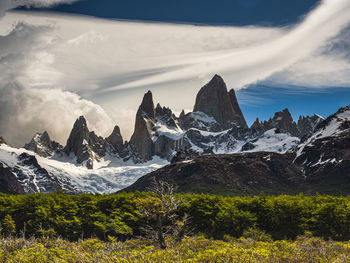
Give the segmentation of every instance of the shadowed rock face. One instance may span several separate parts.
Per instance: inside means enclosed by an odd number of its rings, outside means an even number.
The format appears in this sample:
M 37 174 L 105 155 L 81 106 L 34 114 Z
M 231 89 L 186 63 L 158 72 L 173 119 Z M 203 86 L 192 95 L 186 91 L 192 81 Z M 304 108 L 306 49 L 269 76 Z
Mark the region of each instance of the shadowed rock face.
M 112 145 L 115 150 L 119 153 L 121 153 L 124 147 L 123 143 L 123 139 L 121 135 L 120 128 L 117 126 L 115 126 L 113 130 L 113 131 L 110 136 L 105 139 L 106 141 Z
M 350 192 L 350 106 L 342 108 L 336 113 L 328 117 L 327 119 L 320 122 L 315 129 L 315 133 L 298 146 L 294 151 L 298 154 L 294 161 L 295 163 L 304 167 L 304 172 L 307 177 L 307 181 L 314 187 L 308 191 L 315 192 L 349 194 Z
M 322 121 L 322 117 L 318 116 L 318 115 L 302 117 L 301 115 L 299 118 L 298 123 L 295 123 L 288 109 L 284 109 L 283 111 L 277 112 L 275 113 L 274 117 L 269 119 L 268 121 L 260 122 L 258 118 L 254 122 L 251 127 L 252 131 L 257 134 L 261 134 L 268 130 L 276 128 L 283 132 L 289 133 L 291 135 L 297 137 L 302 138 L 311 134 L 312 134 L 315 128 L 320 121 Z
M 300 135 L 300 138 L 304 138 L 312 134 L 319 123 L 324 120 L 321 116 L 314 114 L 316 115 L 310 116 L 305 116 L 307 117 L 301 116 L 300 116 L 297 124 Z
M 227 88 L 225 83 L 221 77 L 217 75 L 215 75 L 212 80 L 201 89 L 197 95 L 195 104 L 193 112 L 202 112 L 210 116 L 214 117 L 215 120 L 222 125 L 223 130 L 231 128 L 234 126 L 247 127 L 247 126 L 242 113 L 240 109 L 233 89 L 228 94 Z
M 105 152 L 104 145 L 104 141 L 102 137 L 97 136 L 94 132 L 90 132 L 87 126 L 86 119 L 81 115 L 76 121 L 71 132 L 66 145 L 63 151 L 68 155 L 73 152 L 77 158 L 77 162 L 80 163 L 86 161 L 87 168 L 92 169 L 93 167 L 94 158 L 98 158 L 98 156 L 104 156 Z
M 13 194 L 24 194 L 25 192 L 23 188 L 19 182 L 18 181 L 16 177 L 11 171 L 9 168 L 5 168 L 0 162 L 0 191 L 4 193 Z
M 0 136 L 0 146 L 2 144 L 6 144 L 6 141 L 3 139 L 4 138 Z
M 255 153 L 224 155 L 213 155 L 193 156 L 192 159 L 183 161 L 180 157 L 178 163 L 174 158 L 174 163 L 151 173 L 141 178 L 124 191 L 142 191 L 150 189 L 154 180 L 168 182 L 176 187 L 178 192 L 237 194 L 257 194 L 262 191 L 268 194 L 292 193 L 296 193 L 304 179 L 301 169 L 296 165 L 292 163 L 293 155 L 282 155 L 274 153 L 259 152 Z
M 238 102 L 234 89 L 232 89 L 229 91 L 229 95 L 233 109 L 234 113 L 235 120 L 234 121 L 236 124 L 242 128 L 248 128 L 248 126 L 246 122 L 243 114 L 239 106 Z
M 52 141 L 51 140 L 48 133 L 46 131 L 43 133 L 37 133 L 28 144 L 25 144 L 24 148 L 28 150 L 32 151 L 43 157 L 47 157 L 52 155 L 55 150 L 59 150 L 63 148 L 59 143 Z
M 152 138 L 152 129 L 154 125 L 155 119 L 155 111 L 152 94 L 149 90 L 144 96 L 141 104 L 137 112 L 136 116 L 134 133 L 133 134 L 130 141 L 131 146 L 138 156 L 139 154 L 140 161 L 146 161 L 151 160 L 153 156 L 154 148 Z

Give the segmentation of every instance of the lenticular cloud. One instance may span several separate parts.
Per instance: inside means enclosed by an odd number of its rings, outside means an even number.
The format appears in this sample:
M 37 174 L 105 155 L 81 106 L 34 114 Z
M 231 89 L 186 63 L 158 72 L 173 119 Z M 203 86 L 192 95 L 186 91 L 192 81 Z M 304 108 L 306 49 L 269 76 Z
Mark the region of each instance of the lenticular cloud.
M 62 123 L 54 137 L 62 142 L 66 136 L 77 114 L 88 115 L 87 119 L 100 135 L 111 129 L 115 123 L 128 132 L 125 137 L 129 137 L 133 127 L 133 115 L 124 112 L 135 112 L 142 98 L 143 92 L 152 89 L 156 101 L 177 111 L 193 108 L 193 99 L 199 88 L 216 73 L 222 75 L 229 88 L 240 89 L 250 84 L 266 80 L 276 83 L 280 86 L 291 84 L 316 88 L 323 85 L 336 86 L 350 86 L 350 58 L 347 52 L 334 48 L 340 42 L 350 44 L 350 39 L 344 31 L 350 22 L 350 0 L 325 0 L 298 24 L 282 28 L 262 27 L 219 27 L 116 21 L 73 16 L 61 16 L 50 14 L 36 14 L 29 12 L 9 12 L 2 18 L 0 26 L 0 43 L 1 75 L 0 93 L 4 109 L 0 115 L 0 135 L 6 136 L 8 141 L 18 141 L 18 137 L 29 138 L 34 131 L 40 131 L 44 128 L 50 132 L 50 127 L 56 125 L 52 119 Z M 45 6 L 67 1 L 13 1 L 6 0 L 0 2 L 0 13 L 18 6 Z M 24 127 L 29 124 L 25 121 L 20 108 L 29 116 L 36 114 L 37 119 L 28 118 L 31 124 L 30 129 L 17 129 L 19 134 L 9 132 L 5 127 Z M 40 112 L 49 109 L 50 120 L 46 120 Z M 26 24 L 19 24 L 13 29 L 11 25 L 19 21 L 26 21 Z M 110 113 L 108 118 L 102 107 Z M 9 121 L 9 115 L 13 121 Z

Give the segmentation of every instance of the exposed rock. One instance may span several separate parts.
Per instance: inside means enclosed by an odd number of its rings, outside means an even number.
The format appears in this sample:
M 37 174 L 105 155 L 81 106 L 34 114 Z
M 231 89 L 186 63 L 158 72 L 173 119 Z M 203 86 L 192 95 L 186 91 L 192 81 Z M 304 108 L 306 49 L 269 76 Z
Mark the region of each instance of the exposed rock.
M 56 150 L 60 150 L 63 148 L 60 144 L 56 142 L 51 140 L 47 132 L 45 131 L 42 133 L 37 133 L 28 144 L 25 144 L 24 148 L 28 150 L 32 151 L 43 157 L 47 157 L 52 155 Z
M 97 136 L 94 132 L 90 132 L 87 126 L 86 120 L 82 115 L 76 121 L 71 132 L 64 150 L 68 156 L 71 152 L 77 157 L 77 161 L 79 164 L 86 161 L 86 166 L 90 169 L 92 169 L 94 160 L 98 160 L 100 157 L 105 155 L 104 145 L 104 141 L 102 137 Z
M 17 179 L 23 188 L 26 193 L 39 193 L 37 192 L 45 193 L 49 193 L 56 192 L 61 190 L 65 191 L 69 193 L 78 193 L 77 189 L 72 185 L 70 181 L 65 180 L 64 178 L 60 178 L 52 175 L 47 172 L 47 170 L 40 166 L 35 156 L 23 153 L 18 156 L 18 165 L 10 168 L 11 172 L 16 175 Z M 25 170 L 18 168 L 21 167 L 26 167 Z
M 138 110 L 136 115 L 135 126 L 134 132 L 131 138 L 130 142 L 132 150 L 134 150 L 138 156 L 139 161 L 144 162 L 152 159 L 154 151 L 154 147 L 152 139 L 152 128 L 154 127 L 155 117 L 155 112 L 152 94 L 149 90 L 144 96 L 141 104 Z
M 275 113 L 273 118 L 268 120 L 269 121 L 260 122 L 258 118 L 256 120 L 252 125 L 251 128 L 254 134 L 260 135 L 265 132 L 272 129 L 276 128 L 280 130 L 280 131 L 284 133 L 288 133 L 293 136 L 301 138 L 300 137 L 300 133 L 298 129 L 297 125 L 294 121 L 288 109 L 284 109 L 283 111 Z
M 0 146 L 2 144 L 6 144 L 6 141 L 3 139 L 4 138 L 0 136 Z
M 315 114 L 316 115 L 310 116 L 305 116 L 307 117 L 301 116 L 300 116 L 297 124 L 300 136 L 300 138 L 305 138 L 311 135 L 314 131 L 316 127 L 320 122 L 324 120 L 325 119 L 320 116 Z
M 242 113 L 239 108 L 237 100 L 234 91 L 227 92 L 227 88 L 225 83 L 221 77 L 217 75 L 215 75 L 210 82 L 203 87 L 201 89 L 197 95 L 195 104 L 193 112 L 202 112 L 208 115 L 213 117 L 216 121 L 222 125 L 222 129 L 228 129 L 234 126 L 242 126 L 247 127 Z
M 236 125 L 237 126 L 243 128 L 248 128 L 248 126 L 246 122 L 243 114 L 239 106 L 238 102 L 234 89 L 231 89 L 229 92 L 229 96 L 231 100 L 232 108 L 233 106 L 234 116 L 234 122 Z
M 214 119 L 214 117 L 210 116 L 209 116 L 203 112 L 199 111 L 197 112 L 191 112 L 184 115 L 179 119 L 180 124 L 183 129 L 188 130 L 193 128 L 198 129 L 204 131 L 216 132 L 224 130 L 223 126 Z
M 139 108 L 139 109 L 142 113 L 142 115 L 146 118 L 153 120 L 155 119 L 155 109 L 153 101 L 153 97 L 151 91 L 148 91 L 144 96 L 141 104 Z
M 5 168 L 1 162 L 0 163 L 0 192 L 10 194 L 24 194 L 25 192 L 23 188 L 19 182 L 18 181 L 16 177 L 11 171 L 9 168 Z
M 256 146 L 251 142 L 248 142 L 244 144 L 241 149 L 242 152 L 253 150 Z
M 122 152 L 124 148 L 123 139 L 121 135 L 120 128 L 116 125 L 113 130 L 113 131 L 110 136 L 105 139 L 113 148 L 117 153 L 121 153 Z
M 299 132 L 297 126 L 292 117 L 288 109 L 285 109 L 281 112 L 276 112 L 273 118 L 269 124 L 267 125 L 270 126 L 272 128 L 277 128 L 285 132 L 287 132 L 291 134 L 293 136 L 295 136 L 299 137 Z
M 168 127 L 173 128 L 177 127 L 176 121 L 176 117 L 168 107 L 161 107 L 159 103 L 158 102 L 156 109 L 155 108 L 155 113 L 156 121 L 167 126 Z

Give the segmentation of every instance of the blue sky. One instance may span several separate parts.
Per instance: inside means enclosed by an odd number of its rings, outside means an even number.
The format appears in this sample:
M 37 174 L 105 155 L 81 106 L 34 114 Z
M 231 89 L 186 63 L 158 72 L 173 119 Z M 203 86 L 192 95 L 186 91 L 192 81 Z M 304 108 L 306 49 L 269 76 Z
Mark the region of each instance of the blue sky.
M 102 18 L 144 21 L 150 21 L 212 25 L 254 26 L 258 25 L 280 27 L 292 25 L 297 23 L 319 4 L 321 0 L 296 0 L 292 1 L 270 0 L 222 0 L 218 1 L 206 0 L 146 0 L 130 0 L 126 1 L 112 0 L 87 0 L 76 2 L 72 4 L 63 4 L 49 10 L 58 12 L 87 15 Z M 265 83 L 248 86 L 244 89 L 239 90 L 237 95 L 248 123 L 252 123 L 256 117 L 265 120 L 273 116 L 275 112 L 288 107 L 296 120 L 300 115 L 311 115 L 315 113 L 325 116 L 332 114 L 340 107 L 350 104 L 350 89 L 346 87 L 325 87 L 318 89 L 299 86 L 291 87 L 281 84 L 277 87 Z
M 103 136 L 109 135 L 115 124 L 120 125 L 123 136 L 128 139 L 133 132 L 135 115 L 144 93 L 151 89 L 155 101 L 171 108 L 175 113 L 192 110 L 197 92 L 216 73 L 223 77 L 229 89 L 234 88 L 249 125 L 258 117 L 262 120 L 268 120 L 277 111 L 288 108 L 296 121 L 300 115 L 312 115 L 316 113 L 326 117 L 350 103 L 350 0 L 183 0 L 127 0 L 88 0 L 84 1 L 60 0 L 6 0 L 0 2 L 0 57 L 4 63 L 0 64 L 0 99 L 4 101 L 0 115 L 0 133 L 9 141 L 27 141 L 36 132 L 45 129 L 58 141 L 64 142 L 70 131 L 72 124 L 79 115 L 85 115 L 91 128 Z M 52 123 L 56 119 L 61 122 Z
M 239 26 L 246 25 L 266 25 L 279 26 L 294 23 L 318 4 L 321 0 L 220 0 L 216 1 L 210 0 L 129 0 L 87 0 L 69 4 L 64 4 L 53 9 L 57 11 L 95 16 L 103 18 L 123 19 L 157 21 L 162 21 L 186 23 L 216 24 L 233 25 Z

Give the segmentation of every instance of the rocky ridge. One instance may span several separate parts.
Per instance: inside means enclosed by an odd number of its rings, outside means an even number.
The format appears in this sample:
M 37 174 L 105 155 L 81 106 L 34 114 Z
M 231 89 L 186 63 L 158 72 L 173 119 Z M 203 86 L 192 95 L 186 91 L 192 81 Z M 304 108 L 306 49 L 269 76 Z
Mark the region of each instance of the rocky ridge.
M 136 115 L 134 132 L 129 142 L 123 142 L 119 127 L 115 126 L 110 136 L 104 138 L 89 130 L 87 122 L 83 115 L 78 117 L 73 126 L 65 146 L 59 144 L 51 140 L 49 134 L 45 132 L 36 134 L 30 142 L 25 145 L 26 153 L 35 158 L 36 154 L 41 158 L 39 163 L 33 160 L 29 167 L 22 161 L 20 151 L 16 160 L 10 165 L 3 164 L 16 176 L 26 192 L 38 191 L 42 192 L 60 189 L 67 189 L 74 192 L 74 185 L 78 183 L 80 189 L 94 189 L 93 191 L 104 192 L 100 186 L 104 185 L 109 189 L 120 187 L 117 176 L 110 176 L 115 174 L 114 169 L 121 167 L 120 171 L 128 178 L 128 171 L 121 168 L 128 165 L 142 175 L 137 167 L 146 162 L 151 163 L 156 159 L 159 164 L 165 160 L 172 163 L 206 155 L 264 151 L 284 153 L 299 144 L 300 140 L 305 139 L 323 119 L 317 115 L 310 117 L 300 117 L 298 123 L 295 123 L 288 109 L 275 113 L 274 117 L 264 122 L 256 121 L 252 126 L 248 127 L 238 103 L 234 89 L 229 91 L 221 76 L 215 75 L 212 80 L 201 88 L 197 96 L 193 112 L 186 113 L 182 111 L 178 117 L 170 109 L 154 103 L 152 94 L 149 90 L 144 96 Z M 5 147 L 4 154 L 7 159 L 12 150 Z M 88 179 L 87 183 L 77 179 L 83 175 Z M 38 178 L 44 182 L 35 186 L 31 182 L 35 182 Z M 155 168 L 141 168 L 145 171 L 153 171 Z M 60 179 L 65 173 L 64 182 Z M 84 171 L 87 167 L 91 172 Z M 77 175 L 71 177 L 72 172 Z M 44 167 L 40 166 L 43 161 Z
M 350 106 L 341 109 L 336 113 L 318 123 L 313 133 L 299 145 L 282 154 L 261 151 L 256 152 L 226 155 L 204 155 L 200 156 L 178 153 L 171 164 L 141 178 L 124 191 L 148 190 L 154 180 L 171 182 L 180 192 L 239 194 L 256 194 L 262 191 L 268 194 L 294 194 L 300 192 L 311 194 L 321 193 L 346 195 L 350 194 Z

